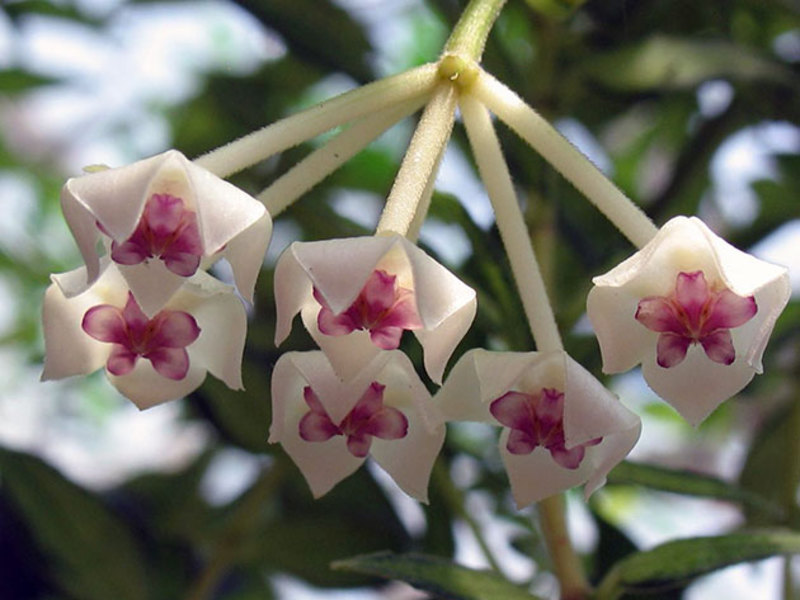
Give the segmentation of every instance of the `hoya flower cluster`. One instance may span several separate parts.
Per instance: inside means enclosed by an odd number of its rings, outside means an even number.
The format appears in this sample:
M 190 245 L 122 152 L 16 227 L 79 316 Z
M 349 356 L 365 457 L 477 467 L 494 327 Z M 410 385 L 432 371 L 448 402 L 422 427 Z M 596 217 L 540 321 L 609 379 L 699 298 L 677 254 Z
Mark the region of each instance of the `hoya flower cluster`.
M 425 106 L 373 236 L 294 243 L 284 250 L 275 268 L 276 345 L 287 339 L 297 314 L 319 350 L 283 354 L 273 369 L 271 442 L 279 443 L 300 468 L 315 496 L 323 495 L 371 456 L 410 495 L 425 502 L 430 473 L 444 441 L 446 422 L 475 421 L 492 424 L 499 432 L 499 448 L 517 505 L 525 506 L 582 483 L 588 496 L 635 444 L 640 432 L 640 419 L 565 351 L 491 116 L 501 119 L 590 199 L 640 249 L 624 263 L 595 279 L 586 309 L 599 341 L 606 373 L 619 373 L 640 364 L 647 383 L 693 425 L 701 422 L 718 404 L 740 391 L 761 368 L 761 358 L 772 329 L 790 294 L 786 269 L 759 261 L 725 243 L 696 218 L 676 217 L 659 229 L 535 111 L 468 57 L 455 52 L 437 62 L 370 85 L 286 119 L 191 162 L 174 150 L 123 168 L 99 170 L 68 181 L 61 196 L 64 214 L 86 264 L 79 270 L 55 276 L 44 300 L 45 380 L 87 373 L 104 367 L 113 384 L 142 409 L 195 390 L 209 371 L 232 388 L 241 388 L 240 366 L 246 329 L 245 308 L 232 289 L 205 270 L 223 256 L 230 263 L 238 292 L 250 301 L 271 231 L 270 219 L 395 122 Z M 444 376 L 453 353 L 472 323 L 477 308 L 476 293 L 414 243 L 431 200 L 437 169 L 459 109 L 481 178 L 486 186 L 536 347 L 527 352 L 467 351 Z M 344 128 L 254 199 L 220 178 L 339 125 Z M 420 344 L 426 376 L 440 388 L 432 397 L 403 348 Z
M 104 367 L 113 384 L 141 409 L 186 395 L 200 385 L 208 371 L 234 389 L 241 389 L 241 362 L 246 330 L 246 311 L 233 289 L 204 270 L 223 256 L 230 262 L 239 292 L 251 300 L 271 231 L 271 220 L 263 205 L 232 185 L 197 166 L 175 151 L 171 151 L 121 168 L 99 170 L 67 181 L 62 192 L 62 209 L 86 264 L 73 272 L 52 276 L 53 282 L 46 292 L 43 313 L 46 353 L 43 380 L 90 373 Z

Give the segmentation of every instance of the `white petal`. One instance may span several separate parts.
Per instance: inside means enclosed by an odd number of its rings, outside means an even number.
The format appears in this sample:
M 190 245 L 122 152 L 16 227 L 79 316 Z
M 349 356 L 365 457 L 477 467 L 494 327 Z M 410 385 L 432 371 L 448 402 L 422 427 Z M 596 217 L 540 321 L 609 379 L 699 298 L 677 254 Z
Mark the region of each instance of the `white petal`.
M 339 422 L 349 409 L 339 418 L 341 411 L 332 411 L 334 407 L 327 392 L 336 391 L 336 381 L 329 364 L 321 352 L 290 352 L 282 355 L 276 364 L 272 376 L 272 420 L 269 443 L 279 443 L 297 465 L 308 483 L 315 498 L 324 495 L 337 483 L 351 474 L 362 464 L 364 459 L 354 457 L 348 450 L 344 436 L 336 436 L 325 442 L 308 442 L 299 437 L 299 421 L 309 411 L 303 397 L 303 390 L 306 385 L 312 386 L 334 422 Z M 309 381 L 306 375 L 312 375 L 315 381 Z M 326 380 L 334 385 L 325 387 Z
M 165 377 L 157 373 L 153 368 L 149 360 L 139 357 L 132 372 L 122 376 L 115 376 L 107 373 L 109 380 L 124 396 L 128 398 L 141 410 L 146 409 L 170 400 L 178 399 L 187 395 L 199 387 L 206 377 L 206 370 L 190 361 L 189 370 L 184 378 L 176 381 Z
M 431 400 L 430 395 L 420 380 L 408 358 L 400 351 L 391 351 L 389 360 L 375 375 L 375 379 L 386 386 L 383 396 L 384 404 L 402 411 L 408 422 L 408 432 L 405 437 L 395 440 L 385 440 L 373 438 L 370 454 L 406 493 L 422 502 L 428 502 L 427 488 L 434 462 L 440 451 L 445 437 L 445 428 Z
M 605 483 L 607 475 L 610 471 L 614 467 L 626 457 L 638 440 L 641 432 L 641 421 L 637 418 L 634 424 L 630 428 L 605 436 L 600 444 L 587 448 L 584 460 L 589 462 L 591 466 L 590 473 L 585 485 L 584 494 L 587 499 L 595 491 Z
M 234 237 L 226 246 L 223 253 L 231 265 L 236 285 L 239 291 L 245 299 L 252 303 L 256 281 L 263 265 L 264 255 L 269 244 L 272 228 L 272 222 L 266 210 L 261 218 Z
M 61 196 L 62 211 L 76 240 L 89 272 L 89 280 L 93 281 L 99 273 L 98 257 L 95 246 L 100 233 L 96 223 L 100 222 L 113 238 L 120 240 L 127 239 L 136 227 L 145 204 L 149 183 L 169 153 L 165 153 L 123 167 L 98 171 L 68 180 L 62 189 Z
M 200 234 L 206 256 L 215 253 L 241 233 L 266 217 L 268 221 L 264 231 L 266 240 L 258 240 L 259 246 L 267 240 L 272 227 L 264 205 L 237 187 L 227 182 L 179 155 L 182 165 L 194 191 Z M 263 250 L 258 258 L 259 262 L 263 259 Z M 258 254 L 256 247 L 251 252 Z
M 185 310 L 195 318 L 201 330 L 200 337 L 187 348 L 191 364 L 208 370 L 211 374 L 225 382 L 228 387 L 235 390 L 243 389 L 241 367 L 247 328 L 247 318 L 244 306 L 231 287 L 220 282 L 204 272 L 197 272 L 175 296 L 165 308 L 175 310 Z
M 510 430 L 505 428 L 500 437 L 500 453 L 508 475 L 513 497 L 518 508 L 522 508 L 528 505 L 581 484 L 589 478 L 591 470 L 591 463 L 585 457 L 578 469 L 572 470 L 564 468 L 557 464 L 546 449 L 538 446 L 532 453 L 525 455 L 514 455 L 507 450 L 506 446 Z
M 169 300 L 181 287 L 188 280 L 169 271 L 161 260 L 150 260 L 138 265 L 115 265 L 124 278 L 144 313 L 150 318 L 164 307 Z
M 658 366 L 654 360 L 648 360 L 642 364 L 642 373 L 649 386 L 660 396 L 669 402 L 690 424 L 696 426 L 724 401 L 731 397 L 745 387 L 755 375 L 755 370 L 739 355 L 732 365 L 724 365 L 711 361 L 699 345 L 693 345 L 689 349 L 683 362 L 669 369 Z
M 634 429 L 640 427 L 640 419 L 621 404 L 617 397 L 612 393 L 578 363 L 565 353 L 562 353 L 565 376 L 565 385 L 563 391 L 565 396 L 564 413 L 564 422 L 565 444 L 567 449 L 600 437 L 605 438 L 613 434 Z
M 42 313 L 45 347 L 45 359 L 42 380 L 59 379 L 75 375 L 83 375 L 91 373 L 102 367 L 109 356 L 110 345 L 95 340 L 83 331 L 81 327 L 83 316 L 88 309 L 104 302 L 96 295 L 90 292 L 77 294 L 68 299 L 57 284 L 53 283 L 46 289 Z M 68 280 L 77 277 L 84 281 L 86 277 L 86 268 L 82 268 L 61 275 Z

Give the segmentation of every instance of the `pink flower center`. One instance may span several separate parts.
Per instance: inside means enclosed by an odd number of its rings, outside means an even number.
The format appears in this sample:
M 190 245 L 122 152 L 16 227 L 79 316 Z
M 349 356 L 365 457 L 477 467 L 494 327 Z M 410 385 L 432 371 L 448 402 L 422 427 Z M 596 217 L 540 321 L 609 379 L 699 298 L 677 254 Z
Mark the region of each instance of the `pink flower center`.
M 369 330 L 371 341 L 377 346 L 385 350 L 392 350 L 398 348 L 403 330 L 421 329 L 423 325 L 417 311 L 413 290 L 397 286 L 396 277 L 382 270 L 375 270 L 370 276 L 357 298 L 351 306 L 339 314 L 334 314 L 319 290 L 315 287 L 313 291 L 314 297 L 322 306 L 317 319 L 320 332 L 326 335 L 339 336 L 348 334 L 355 330 Z
M 198 338 L 200 330 L 193 316 L 183 311 L 162 310 L 149 320 L 142 311 L 131 292 L 123 309 L 107 304 L 92 307 L 83 315 L 82 329 L 95 340 L 113 344 L 106 366 L 111 374 L 121 376 L 131 372 L 140 356 L 150 360 L 153 367 L 159 374 L 170 379 L 179 380 L 185 377 L 189 367 L 189 357 L 185 348 Z
M 135 265 L 156 257 L 161 259 L 169 270 L 178 275 L 188 277 L 194 274 L 199 265 L 203 252 L 196 215 L 193 211 L 187 210 L 182 199 L 168 194 L 153 194 L 147 202 L 137 227 L 128 239 L 120 243 L 113 241 L 111 248 L 111 257 L 115 262 L 125 265 Z M 101 230 L 106 231 L 98 224 Z
M 299 434 L 302 439 L 309 442 L 323 442 L 335 436 L 341 435 L 346 437 L 347 448 L 354 457 L 363 458 L 368 454 L 373 437 L 388 440 L 401 439 L 407 435 L 408 421 L 404 414 L 396 408 L 383 406 L 383 392 L 386 386 L 373 381 L 355 405 L 338 425 L 333 422 L 317 396 L 310 386 L 306 386 L 303 391 L 305 401 L 310 410 L 299 421 Z
M 503 425 L 511 429 L 506 446 L 510 454 L 521 455 L 530 454 L 538 445 L 549 451 L 554 461 L 561 466 L 568 469 L 577 469 L 583 460 L 586 447 L 598 444 L 602 441 L 602 437 L 566 449 L 563 425 L 564 394 L 553 388 L 544 388 L 534 394 L 530 394 L 514 391 L 510 391 L 493 401 L 490 406 L 490 412 Z
M 725 365 L 733 364 L 736 355 L 729 330 L 747 323 L 758 312 L 754 296 L 742 297 L 725 288 L 715 291 L 710 289 L 702 270 L 689 273 L 678 273 L 674 290 L 669 296 L 652 296 L 644 298 L 639 302 L 635 318 L 647 328 L 660 334 L 657 343 L 657 364 L 664 368 L 676 366 L 684 360 L 690 345 L 699 343 L 712 361 Z

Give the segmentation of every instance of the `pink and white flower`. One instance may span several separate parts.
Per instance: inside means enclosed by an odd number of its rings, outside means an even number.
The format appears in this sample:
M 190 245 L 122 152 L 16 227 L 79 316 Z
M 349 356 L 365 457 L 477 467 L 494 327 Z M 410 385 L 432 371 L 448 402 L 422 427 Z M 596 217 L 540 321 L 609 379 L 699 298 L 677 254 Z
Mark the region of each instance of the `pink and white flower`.
M 98 238 L 102 237 L 107 245 L 111 260 L 116 263 L 145 314 L 151 315 L 158 311 L 189 276 L 224 256 L 231 264 L 236 284 L 242 294 L 250 301 L 271 232 L 271 220 L 263 205 L 234 186 L 196 165 L 173 149 L 162 154 L 119 168 L 99 170 L 68 180 L 62 189 L 61 200 L 63 212 L 86 263 L 89 284 L 100 274 L 100 259 L 97 249 Z
M 445 429 L 431 402 L 430 396 L 407 357 L 399 351 L 383 352 L 347 382 L 339 378 L 322 351 L 285 353 L 276 364 L 272 376 L 272 420 L 269 442 L 280 444 L 301 470 L 316 499 L 354 472 L 369 455 L 385 470 L 406 493 L 423 502 L 427 502 L 427 488 L 432 467 L 444 441 Z
M 771 332 L 791 293 L 786 268 L 762 261 L 735 248 L 714 234 L 698 218 L 676 217 L 664 225 L 656 236 L 638 252 L 604 275 L 596 277 L 587 301 L 587 312 L 598 338 L 603 358 L 603 371 L 609 373 L 625 372 L 641 362 L 644 378 L 653 390 L 673 406 L 689 422 L 696 425 L 708 416 L 719 404 L 745 387 L 756 373 L 762 372 L 762 356 Z
M 151 316 L 145 314 L 116 265 L 104 257 L 99 276 L 93 284 L 86 285 L 86 268 L 51 276 L 52 282 L 45 294 L 43 317 L 46 354 L 42 380 L 49 380 L 88 374 L 104 367 L 112 384 L 141 409 L 184 396 L 200 386 L 209 371 L 233 389 L 242 389 L 241 365 L 246 329 L 246 315 L 242 303 L 231 288 L 201 271 L 188 278 L 162 309 Z
M 280 344 L 289 334 L 294 316 L 299 312 L 308 331 L 329 359 L 335 371 L 346 379 L 354 376 L 380 352 L 398 348 L 402 331 L 411 330 L 423 346 L 426 371 L 434 381 L 439 383 L 449 357 L 470 326 L 476 310 L 475 292 L 415 245 L 399 235 L 388 235 L 292 244 L 279 259 L 275 273 L 275 288 L 277 312 L 276 344 Z
M 586 497 L 604 484 L 607 473 L 627 455 L 639 437 L 641 425 L 638 417 L 624 407 L 614 395 L 564 352 L 492 352 L 476 348 L 467 352 L 454 366 L 443 386 L 433 399 L 446 420 L 483 422 L 502 426 L 500 452 L 509 477 L 513 498 L 520 508 L 585 482 Z

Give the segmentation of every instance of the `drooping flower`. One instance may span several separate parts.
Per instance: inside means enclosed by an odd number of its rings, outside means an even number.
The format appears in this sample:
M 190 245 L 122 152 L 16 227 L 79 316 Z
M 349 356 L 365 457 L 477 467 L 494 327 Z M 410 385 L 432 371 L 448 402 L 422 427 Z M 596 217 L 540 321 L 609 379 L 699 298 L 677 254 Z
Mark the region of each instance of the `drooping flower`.
M 449 357 L 471 324 L 476 308 L 475 292 L 415 245 L 398 234 L 292 244 L 279 259 L 275 273 L 275 288 L 277 313 L 276 344 L 280 344 L 289 334 L 294 316 L 299 312 L 308 331 L 329 359 L 337 373 L 346 379 L 353 376 L 380 351 L 397 348 L 403 330 L 411 330 L 423 346 L 426 370 L 433 380 L 439 382 Z
M 509 477 L 513 497 L 519 508 L 584 483 L 586 497 L 604 483 L 607 473 L 626 456 L 638 439 L 641 425 L 638 417 L 628 410 L 597 380 L 564 352 L 492 352 L 476 348 L 467 352 L 454 366 L 443 386 L 434 397 L 434 402 L 446 420 L 483 422 L 502 426 L 500 452 Z
M 641 363 L 643 376 L 651 388 L 669 403 L 691 424 L 697 425 L 721 403 L 743 389 L 756 373 L 762 372 L 762 356 L 775 322 L 790 298 L 787 269 L 760 260 L 735 248 L 714 234 L 698 218 L 676 217 L 664 225 L 653 239 L 639 251 L 606 274 L 596 277 L 587 301 L 587 312 L 600 344 L 604 373 L 624 372 Z
M 318 498 L 356 470 L 369 454 L 406 493 L 423 502 L 427 502 L 427 487 L 433 463 L 444 441 L 445 429 L 425 387 L 419 379 L 409 359 L 399 351 L 382 352 L 347 382 L 339 378 L 322 351 L 284 353 L 276 364 L 272 376 L 272 395 L 273 417 L 269 439 L 270 443 L 280 443 L 304 475 L 314 496 Z
M 106 257 L 102 260 L 100 275 L 92 285 L 86 285 L 86 267 L 54 276 L 45 294 L 43 313 L 46 354 L 42 380 L 49 380 L 88 374 L 104 366 L 112 384 L 141 409 L 184 396 L 200 386 L 209 371 L 233 389 L 242 389 L 241 362 L 246 330 L 246 314 L 243 306 L 233 289 L 201 271 L 188 278 L 164 307 L 150 318 L 144 313 L 117 266 Z
M 224 256 L 231 264 L 236 284 L 242 294 L 250 301 L 271 232 L 271 220 L 262 204 L 239 189 L 197 166 L 174 149 L 158 155 L 120 168 L 98 170 L 68 180 L 62 189 L 61 200 L 63 212 L 86 263 L 89 284 L 98 277 L 100 271 L 97 238 L 105 239 L 111 259 L 116 263 L 145 314 L 151 315 L 158 311 L 188 277 Z

